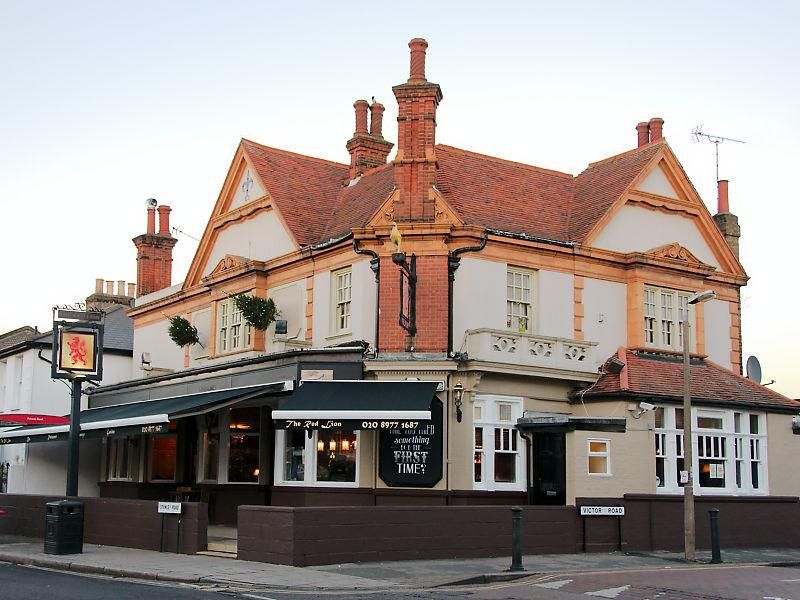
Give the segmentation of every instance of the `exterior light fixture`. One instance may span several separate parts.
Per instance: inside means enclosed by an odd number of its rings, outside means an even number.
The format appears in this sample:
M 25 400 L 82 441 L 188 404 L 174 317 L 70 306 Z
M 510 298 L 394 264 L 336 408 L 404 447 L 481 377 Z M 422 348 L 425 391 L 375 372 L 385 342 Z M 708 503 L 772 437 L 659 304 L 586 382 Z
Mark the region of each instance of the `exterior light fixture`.
M 684 486 L 684 542 L 685 560 L 690 561 L 695 561 L 695 526 L 693 460 L 694 451 L 692 431 L 693 427 L 691 408 L 690 375 L 690 364 L 689 317 L 688 310 L 682 324 L 683 346 L 683 397 L 684 465 L 687 476 Z M 696 293 L 689 298 L 688 304 L 693 305 L 702 303 L 716 298 L 716 294 L 712 289 Z
M 325 445 L 323 440 L 319 440 L 317 444 L 317 451 L 320 452 L 324 452 L 325 448 Z
M 464 389 L 463 385 L 459 382 L 453 386 L 453 392 L 454 404 L 456 411 L 456 416 L 457 422 L 461 422 L 463 417 L 462 408 L 463 403 L 462 401 Z

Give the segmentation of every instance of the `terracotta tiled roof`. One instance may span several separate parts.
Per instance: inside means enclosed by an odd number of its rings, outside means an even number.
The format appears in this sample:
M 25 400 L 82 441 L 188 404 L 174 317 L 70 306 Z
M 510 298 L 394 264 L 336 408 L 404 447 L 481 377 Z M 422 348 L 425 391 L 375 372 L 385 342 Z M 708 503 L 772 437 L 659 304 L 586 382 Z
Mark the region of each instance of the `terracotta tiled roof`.
M 342 188 L 338 196 L 333 210 L 326 215 L 328 221 L 322 241 L 342 236 L 355 228 L 363 227 L 374 213 L 388 197 L 394 188 L 392 164 L 387 164 L 364 174 L 357 182 L 352 185 Z
M 468 224 L 475 225 L 559 241 L 568 241 L 567 228 L 568 216 L 572 201 L 573 176 L 567 174 L 504 160 L 443 145 L 437 145 L 436 152 L 439 163 L 437 175 L 437 187 L 463 220 Z
M 324 236 L 325 228 L 338 194 L 342 189 L 342 183 L 348 175 L 349 166 L 268 147 L 243 139 L 242 143 L 258 174 L 296 239 L 301 246 L 319 242 Z
M 581 241 L 664 144 L 659 141 L 591 165 L 577 176 L 501 159 L 444 145 L 435 146 L 438 162 L 437 187 L 465 223 L 562 242 Z M 367 173 L 355 185 L 347 186 L 348 166 L 268 147 L 243 139 L 244 148 L 263 182 L 300 245 L 320 243 L 345 234 L 355 227 L 363 227 L 393 190 L 392 163 Z
M 604 373 L 597 382 L 582 395 L 583 399 L 600 398 L 604 396 L 629 394 L 667 400 L 683 400 L 683 360 L 681 356 L 647 351 L 626 349 L 624 353 L 625 369 L 620 373 Z M 692 359 L 690 365 L 690 389 L 693 403 L 728 403 L 796 412 L 800 412 L 800 403 L 729 370 L 707 359 Z M 623 386 L 627 378 L 627 387 Z
M 656 142 L 593 164 L 575 178 L 574 191 L 569 218 L 568 235 L 571 241 L 582 241 L 585 237 L 659 150 L 663 147 L 664 142 Z

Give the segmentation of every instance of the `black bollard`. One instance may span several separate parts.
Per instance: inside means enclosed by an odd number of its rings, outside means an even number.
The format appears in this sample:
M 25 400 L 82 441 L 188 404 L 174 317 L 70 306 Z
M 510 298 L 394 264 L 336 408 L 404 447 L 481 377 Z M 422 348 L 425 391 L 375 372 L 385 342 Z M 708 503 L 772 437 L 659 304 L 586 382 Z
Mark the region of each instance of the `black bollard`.
M 718 523 L 719 513 L 719 509 L 714 508 L 709 511 L 711 530 L 711 539 L 712 551 L 711 564 L 718 564 L 722 562 L 719 539 L 719 528 Z
M 509 571 L 524 571 L 522 564 L 521 539 L 521 530 L 522 508 L 518 507 L 512 507 L 512 562 Z

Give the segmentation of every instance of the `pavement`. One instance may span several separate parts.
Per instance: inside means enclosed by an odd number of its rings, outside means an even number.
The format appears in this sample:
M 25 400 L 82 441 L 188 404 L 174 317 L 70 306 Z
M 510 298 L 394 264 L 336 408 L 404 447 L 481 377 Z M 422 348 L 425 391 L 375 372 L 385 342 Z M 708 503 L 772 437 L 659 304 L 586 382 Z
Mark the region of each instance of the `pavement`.
M 200 585 L 209 589 L 250 589 L 304 591 L 370 591 L 430 588 L 442 586 L 476 584 L 540 574 L 596 572 L 685 567 L 681 554 L 668 552 L 628 553 L 622 552 L 523 556 L 524 572 L 509 573 L 510 558 L 393 561 L 369 563 L 356 563 L 310 567 L 295 567 L 197 555 L 184 555 L 126 548 L 85 544 L 83 554 L 63 555 L 44 554 L 42 539 L 0 535 L 0 562 L 109 576 Z M 736 549 L 722 552 L 725 563 L 783 566 L 800 565 L 800 549 Z M 698 552 L 697 567 L 708 567 L 710 552 Z

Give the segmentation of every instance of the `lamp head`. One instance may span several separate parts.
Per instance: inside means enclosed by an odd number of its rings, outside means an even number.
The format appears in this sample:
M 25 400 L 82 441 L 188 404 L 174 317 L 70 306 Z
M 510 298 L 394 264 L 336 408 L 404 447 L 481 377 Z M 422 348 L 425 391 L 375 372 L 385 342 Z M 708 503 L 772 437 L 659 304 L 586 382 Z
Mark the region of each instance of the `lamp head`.
M 689 304 L 697 304 L 705 302 L 716 298 L 716 293 L 712 290 L 707 290 L 700 292 L 696 293 L 691 296 L 688 301 Z

